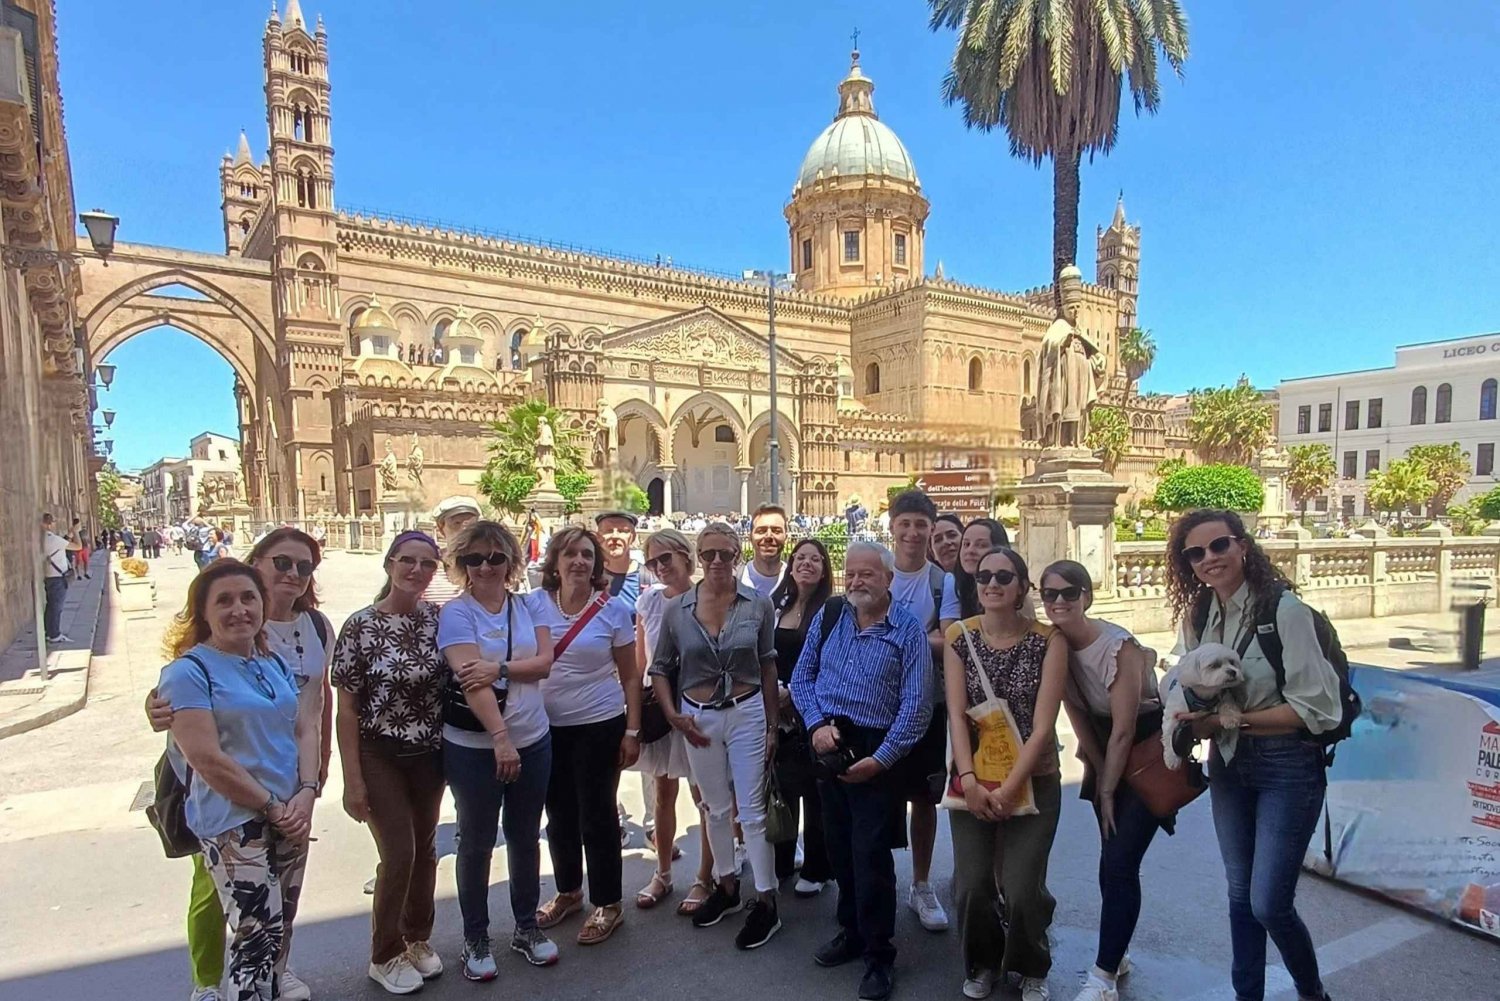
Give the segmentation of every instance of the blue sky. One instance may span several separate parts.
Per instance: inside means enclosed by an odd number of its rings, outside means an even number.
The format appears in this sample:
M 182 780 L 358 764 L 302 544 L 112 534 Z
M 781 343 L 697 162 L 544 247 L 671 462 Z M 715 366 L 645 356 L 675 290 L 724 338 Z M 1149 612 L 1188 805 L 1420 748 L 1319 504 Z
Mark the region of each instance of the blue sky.
M 1014 290 L 1045 282 L 1050 258 L 1051 172 L 1010 158 L 1003 136 L 967 132 L 938 95 L 954 36 L 929 32 L 922 0 L 714 3 L 578 0 L 563 4 L 303 0 L 306 15 L 327 20 L 332 58 L 336 201 L 727 270 L 787 265 L 783 205 L 806 147 L 831 118 L 855 25 L 880 114 L 910 148 L 932 206 L 926 260 L 957 280 Z M 1144 388 L 1163 392 L 1228 382 L 1245 373 L 1262 386 L 1289 377 L 1391 364 L 1395 344 L 1499 330 L 1500 285 L 1486 277 L 1496 219 L 1500 22 L 1491 2 L 1455 0 L 1440 11 L 1400 0 L 1262 0 L 1254 4 L 1186 0 L 1194 48 L 1183 80 L 1164 80 L 1162 113 L 1151 119 L 1124 114 L 1116 152 L 1084 166 L 1080 245 L 1091 278 L 1093 225 L 1107 222 L 1121 188 L 1132 220 L 1144 225 L 1140 315 L 1161 348 Z M 260 41 L 269 1 L 157 4 L 78 0 L 59 7 L 63 88 L 78 203 L 121 215 L 120 239 L 221 251 L 216 164 L 244 125 L 258 154 L 266 146 Z M 230 368 L 209 349 L 175 330 L 144 333 L 115 351 L 116 458 L 125 469 L 183 450 L 199 429 L 234 431 Z

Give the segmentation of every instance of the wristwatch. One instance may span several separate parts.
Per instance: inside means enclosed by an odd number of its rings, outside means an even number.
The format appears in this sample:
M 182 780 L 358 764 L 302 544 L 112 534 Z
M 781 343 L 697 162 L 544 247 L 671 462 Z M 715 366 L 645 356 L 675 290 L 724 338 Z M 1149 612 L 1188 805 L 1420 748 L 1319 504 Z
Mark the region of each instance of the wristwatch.
M 499 670 L 498 679 L 502 681 L 508 681 L 510 670 L 510 666 L 507 660 L 499 663 Z

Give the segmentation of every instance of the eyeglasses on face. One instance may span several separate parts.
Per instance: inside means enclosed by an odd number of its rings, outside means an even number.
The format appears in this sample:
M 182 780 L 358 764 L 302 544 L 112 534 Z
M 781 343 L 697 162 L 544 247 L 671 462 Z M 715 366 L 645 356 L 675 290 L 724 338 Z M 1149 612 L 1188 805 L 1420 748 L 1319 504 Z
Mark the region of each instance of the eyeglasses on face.
M 459 557 L 457 562 L 466 568 L 472 569 L 486 563 L 491 566 L 499 566 L 508 562 L 508 557 L 505 553 L 497 551 L 489 554 L 471 553 L 465 554 Z
M 1076 602 L 1084 592 L 1084 588 L 1074 585 L 1061 588 L 1048 588 L 1044 587 L 1040 589 L 1040 594 L 1044 603 L 1053 603 L 1059 600 L 1067 602 Z
M 669 566 L 672 560 L 674 554 L 669 552 L 652 558 L 647 559 L 643 562 L 646 567 L 654 572 L 659 572 Z
M 1201 563 L 1210 552 L 1215 555 L 1221 555 L 1227 552 L 1236 539 L 1234 535 L 1225 535 L 1212 540 L 1207 547 L 1199 546 L 1183 548 L 1182 553 L 1190 564 Z
M 1017 579 L 1017 573 L 1007 570 L 980 570 L 975 572 L 974 577 L 979 586 L 988 586 L 992 581 L 1001 586 L 1008 586 Z
M 699 559 L 706 564 L 711 564 L 719 562 L 733 563 L 739 554 L 734 550 L 722 548 L 707 548 L 699 550 Z
M 305 579 L 311 577 L 315 569 L 314 563 L 309 560 L 294 560 L 290 557 L 285 555 L 275 555 L 270 558 L 273 566 L 276 571 L 284 574 L 294 569 L 298 576 Z
M 439 566 L 439 561 L 432 558 L 419 559 L 411 556 L 403 556 L 395 557 L 394 561 L 405 570 L 418 569 L 429 574 L 435 572 Z

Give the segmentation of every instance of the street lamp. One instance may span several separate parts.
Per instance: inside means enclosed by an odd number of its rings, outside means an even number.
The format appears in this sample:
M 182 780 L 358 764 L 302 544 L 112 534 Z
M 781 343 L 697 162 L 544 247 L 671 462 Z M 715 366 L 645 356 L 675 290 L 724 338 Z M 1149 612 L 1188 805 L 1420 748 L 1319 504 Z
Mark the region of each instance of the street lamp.
M 780 484 L 778 425 L 779 421 L 776 334 L 775 322 L 776 312 L 776 293 L 778 289 L 786 290 L 793 287 L 792 275 L 766 270 L 745 272 L 745 279 L 765 280 L 767 287 L 769 362 L 769 386 L 770 408 L 768 424 L 768 446 L 770 503 L 779 504 Z
M 104 421 L 106 429 L 111 427 L 116 416 L 116 412 L 108 409 L 101 410 L 101 415 Z
M 106 391 L 110 388 L 115 374 L 116 368 L 115 364 L 105 363 L 99 363 L 94 366 L 94 370 L 98 377 L 101 385 Z
M 105 213 L 98 208 L 88 212 L 80 213 L 79 219 L 83 224 L 95 252 L 99 254 L 102 262 L 107 266 L 107 258 L 114 251 L 116 231 L 119 223 L 118 217 Z
M 0 262 L 6 266 L 24 270 L 62 264 L 66 266 L 76 266 L 77 254 L 41 248 L 0 244 Z M 94 250 L 107 267 L 107 257 L 114 251 L 116 230 L 119 222 L 119 218 L 97 210 L 79 214 L 79 219 L 84 225 Z

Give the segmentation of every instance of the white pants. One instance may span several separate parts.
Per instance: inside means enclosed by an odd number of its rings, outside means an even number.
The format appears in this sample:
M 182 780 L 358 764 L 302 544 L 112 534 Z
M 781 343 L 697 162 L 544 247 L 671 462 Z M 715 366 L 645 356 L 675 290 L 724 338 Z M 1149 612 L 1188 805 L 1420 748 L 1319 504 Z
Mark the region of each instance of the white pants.
M 688 746 L 688 756 L 694 782 L 698 786 L 717 879 L 735 874 L 733 818 L 738 792 L 738 816 L 756 888 L 760 893 L 776 890 L 774 850 L 765 836 L 766 721 L 763 697 L 757 695 L 727 710 L 702 709 L 685 702 L 682 710 L 696 720 L 699 729 L 711 740 L 707 747 Z

